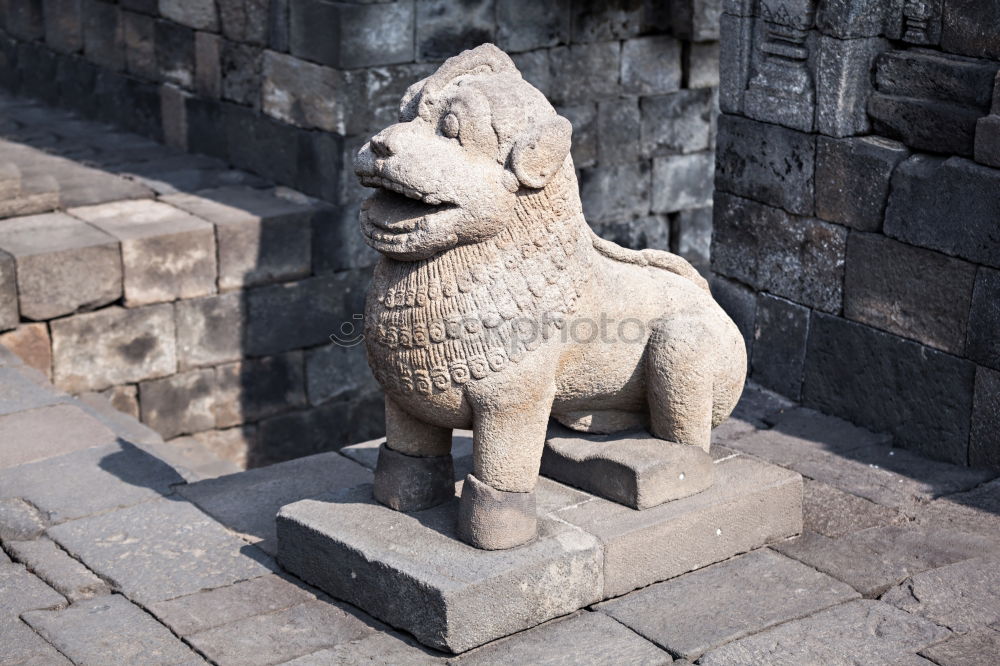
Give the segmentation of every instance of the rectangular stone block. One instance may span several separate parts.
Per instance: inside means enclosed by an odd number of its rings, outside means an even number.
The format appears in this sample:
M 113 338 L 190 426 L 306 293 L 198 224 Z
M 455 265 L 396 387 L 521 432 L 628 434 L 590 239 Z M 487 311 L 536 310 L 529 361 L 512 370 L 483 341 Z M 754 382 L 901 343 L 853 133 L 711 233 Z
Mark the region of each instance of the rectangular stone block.
M 218 99 L 221 94 L 221 39 L 218 35 L 199 31 L 194 34 L 194 88 L 199 94 L 212 99 Z
M 765 293 L 758 294 L 754 350 L 751 359 L 750 375 L 762 385 L 794 400 L 798 400 L 800 395 L 810 313 L 810 309 Z
M 217 4 L 222 33 L 229 40 L 261 46 L 267 45 L 268 38 L 269 0 L 218 0 Z
M 212 0 L 159 0 L 158 5 L 159 14 L 164 17 L 182 25 L 197 29 L 217 32 L 219 28 L 218 14 L 216 8 L 216 3 Z
M 496 42 L 499 47 L 509 53 L 513 53 L 555 46 L 569 41 L 572 21 L 571 4 L 568 0 L 557 0 L 552 2 L 524 4 L 518 0 L 496 0 L 496 17 L 497 21 Z
M 848 39 L 877 36 L 881 34 L 887 16 L 895 3 L 878 0 L 833 0 L 819 7 L 816 14 L 816 26 L 822 33 L 841 39 Z
M 541 518 L 538 539 L 518 549 L 480 552 L 458 540 L 454 527 L 457 499 L 425 511 L 409 514 L 394 511 L 372 500 L 369 485 L 287 505 L 278 513 L 278 557 L 283 566 L 305 580 L 416 636 L 422 643 L 452 652 L 461 652 L 601 600 L 601 552 L 596 538 L 562 521 Z
M 105 583 L 82 565 L 56 546 L 51 540 L 45 538 L 28 541 L 14 541 L 7 543 L 13 555 L 33 572 L 72 602 L 83 600 L 111 592 Z
M 686 57 L 688 77 L 688 88 L 694 88 L 710 87 L 717 88 L 720 84 L 720 44 L 715 42 L 695 43 L 691 45 Z M 727 43 L 727 48 L 731 47 Z
M 167 439 L 183 434 L 207 430 L 215 427 L 215 419 L 213 409 L 215 398 L 213 394 L 215 375 L 214 369 L 208 368 L 179 373 L 168 377 L 144 381 L 139 384 L 139 399 L 142 422 L 147 424 Z
M 966 342 L 966 323 L 969 317 L 970 301 L 977 269 L 975 265 L 934 252 L 906 245 L 877 234 L 852 233 L 847 244 L 844 296 L 844 317 L 918 341 L 935 348 L 957 355 L 963 355 Z
M 589 223 L 625 219 L 648 214 L 650 203 L 650 167 L 647 161 L 615 165 L 600 165 L 580 170 L 580 185 L 581 197 L 584 213 Z
M 1000 372 L 979 366 L 976 371 L 973 406 L 970 429 L 969 464 L 973 466 L 995 470 L 1000 470 L 1000 440 L 997 435 L 1000 431 Z
M 900 140 L 912 148 L 925 151 L 973 157 L 976 121 L 983 115 L 981 111 L 970 107 L 937 100 L 916 99 L 873 92 L 868 101 L 868 113 L 872 120 L 872 127 L 876 133 Z
M 650 36 L 627 40 L 623 43 L 621 55 L 621 78 L 623 91 L 630 94 L 643 95 L 657 95 L 679 90 L 681 79 L 681 46 L 677 39 L 667 36 Z
M 36 0 L 8 0 L 3 4 L 4 13 L 3 17 L 6 30 L 13 36 L 26 41 L 42 39 L 44 35 L 44 27 L 43 6 Z
M 121 245 L 125 303 L 128 308 L 182 298 L 193 298 L 214 293 L 217 273 L 214 229 L 210 224 L 178 209 L 159 202 L 138 200 L 70 209 L 70 214 L 89 223 L 119 240 Z
M 798 474 L 742 456 L 724 459 L 716 464 L 716 481 L 709 489 L 693 496 L 637 512 L 621 505 L 598 499 L 562 509 L 555 516 L 597 537 L 604 549 L 604 581 L 603 598 L 613 597 L 721 560 L 771 541 L 797 534 L 801 529 L 801 478 Z
M 681 0 L 672 4 L 671 11 L 671 20 L 673 31 L 679 38 L 689 41 L 696 42 L 714 41 L 719 39 L 719 21 L 722 11 L 723 0 Z
M 1000 272 L 982 267 L 977 272 L 970 310 L 966 353 L 969 358 L 983 365 L 1000 370 L 1000 306 Z
M 312 61 L 340 68 L 359 68 L 409 62 L 414 58 L 414 6 L 406 2 L 354 5 L 327 2 L 320 0 L 296 0 L 290 4 L 290 49 L 292 54 Z
M 550 51 L 551 67 L 551 89 L 546 93 L 553 104 L 572 104 L 604 97 L 610 97 L 618 94 L 618 80 L 620 68 L 620 45 L 616 42 L 603 42 L 591 44 L 580 44 L 556 47 Z
M 294 351 L 282 355 L 258 359 L 247 359 L 242 362 L 217 367 L 214 390 L 216 397 L 213 407 L 217 427 L 227 427 L 264 418 L 307 405 L 303 375 L 303 355 L 301 351 Z
M 752 357 L 752 352 L 755 334 L 757 301 L 755 292 L 742 283 L 721 276 L 713 273 L 710 282 L 712 295 L 720 305 L 737 325 L 743 335 L 748 355 Z
M 877 37 L 845 40 L 823 35 L 818 38 L 818 53 L 815 65 L 816 89 L 816 109 L 815 126 L 818 131 L 828 136 L 841 137 L 867 133 L 871 127 L 866 111 L 868 99 L 872 91 L 870 72 L 877 56 L 890 47 L 886 40 Z
M 260 107 L 261 93 L 261 68 L 262 52 L 259 48 L 222 39 L 220 46 L 221 98 L 256 109 Z
M 571 42 L 582 43 L 625 39 L 639 33 L 652 17 L 643 11 L 642 3 L 608 3 L 597 0 L 579 0 L 573 3 L 573 26 Z M 665 32 L 666 25 L 660 25 L 660 32 Z
M 30 319 L 43 320 L 69 314 L 80 308 L 100 307 L 121 297 L 121 262 L 119 244 L 112 236 L 62 213 L 53 213 L 7 220 L 0 229 L 0 247 L 14 257 L 17 267 L 18 295 L 21 316 Z
M 887 94 L 918 99 L 937 100 L 976 108 L 984 112 L 989 111 L 994 78 L 1000 68 L 998 63 L 920 49 L 911 49 L 903 51 L 892 51 L 879 55 L 875 63 L 875 83 L 879 91 Z
M 368 366 L 365 353 L 361 345 L 334 344 L 307 350 L 305 359 L 306 385 L 310 404 L 316 405 L 338 398 L 364 391 L 371 391 L 376 388 L 373 377 Z M 358 334 L 361 330 L 361 320 L 352 320 L 352 324 Z
M 195 78 L 195 32 L 189 28 L 170 21 L 156 20 L 154 27 L 154 34 L 155 54 L 161 78 L 167 82 L 172 83 L 187 89 L 192 89 Z
M 674 222 L 674 231 L 675 241 L 671 244 L 674 252 L 683 257 L 697 267 L 708 267 L 710 262 L 710 250 L 712 231 L 712 207 L 681 210 Z
M 920 452 L 932 458 L 965 464 L 968 452 L 968 428 L 975 366 L 971 363 L 863 325 L 816 313 L 811 320 L 803 384 L 803 403 L 878 431 L 893 433 L 899 446 Z M 886 410 L 884 405 L 893 405 L 894 409 Z
M 485 42 L 493 42 L 496 24 L 494 0 L 428 0 L 416 4 L 415 11 L 414 37 L 417 60 L 440 61 L 465 50 L 471 49 Z
M 0 330 L 6 330 L 15 328 L 20 320 L 19 313 L 16 268 L 16 262 L 13 256 L 4 251 L 0 250 Z
M 775 625 L 809 615 L 823 609 L 859 597 L 850 587 L 800 563 L 764 548 L 647 588 L 621 598 L 600 604 L 596 608 L 677 655 L 692 661 L 712 649 Z
M 816 214 L 820 218 L 848 226 L 861 231 L 881 231 L 891 176 L 897 165 L 909 155 L 909 151 L 900 143 L 879 137 L 865 137 L 838 139 L 819 137 L 817 141 L 815 172 L 815 192 Z
M 338 70 L 288 55 L 265 50 L 263 58 L 263 69 L 262 108 L 265 113 L 281 121 L 307 128 L 315 128 L 345 134 L 346 100 L 341 99 L 337 93 L 343 85 L 343 77 Z
M 641 120 L 640 147 L 644 156 L 677 153 L 690 153 L 705 150 L 709 147 L 712 110 L 712 91 L 708 89 L 693 89 L 652 97 L 645 97 L 640 100 Z
M 636 161 L 639 157 L 640 112 L 637 100 L 633 98 L 621 98 L 598 102 L 597 135 L 597 159 L 601 165 L 609 165 L 619 163 Z
M 977 120 L 974 148 L 974 156 L 976 161 L 985 165 L 1000 168 L 1000 114 L 994 114 Z
M 811 215 L 814 209 L 813 194 L 813 180 L 816 146 L 815 136 L 785 128 L 724 114 L 720 118 L 716 154 L 716 185 L 719 190 L 779 207 L 797 215 Z
M 743 112 L 751 118 L 806 132 L 812 131 L 815 125 L 816 99 L 813 65 L 817 59 L 819 34 L 809 28 L 808 13 L 802 25 L 791 27 L 782 23 L 778 14 L 769 14 L 753 21 L 749 76 L 743 98 Z M 782 7 L 783 16 L 789 20 L 796 11 L 789 12 Z
M 245 315 L 244 294 L 237 292 L 232 292 L 222 295 L 179 301 L 175 305 L 178 368 L 181 370 L 239 360 L 243 354 Z
M 1000 23 L 1000 8 L 995 3 L 972 0 L 943 0 L 944 10 L 941 31 L 941 47 L 947 51 L 980 58 L 1000 59 L 1000 47 L 992 37 L 989 30 L 984 31 L 982 26 L 994 26 Z
M 835 313 L 841 309 L 847 230 L 840 226 L 813 219 L 793 216 L 779 209 L 718 192 L 715 197 L 712 248 L 713 269 L 725 275 L 742 281 L 754 287 L 824 311 Z
M 936 45 L 940 42 L 942 22 L 942 0 L 931 0 L 921 3 L 909 3 L 899 0 L 894 0 L 886 10 L 884 32 L 887 37 L 913 44 L 926 45 Z
M 83 36 L 81 14 L 81 0 L 42 0 L 42 10 L 45 17 L 45 40 L 48 45 L 55 50 L 64 53 L 75 53 L 83 49 Z
M 177 367 L 174 328 L 173 309 L 168 303 L 141 308 L 127 309 L 113 307 L 51 322 L 54 384 L 70 392 L 105 389 L 110 386 L 131 383 L 174 373 Z M 87 355 L 78 353 L 82 349 L 88 349 Z
M 715 162 L 714 155 L 708 152 L 685 155 L 657 157 L 653 159 L 651 210 L 656 213 L 668 213 L 709 206 L 712 202 L 713 182 Z
M 25 614 L 25 621 L 61 652 L 73 659 L 75 663 L 121 663 L 133 660 L 145 660 L 151 655 L 170 663 L 183 664 L 197 664 L 201 658 L 165 627 L 157 622 L 142 609 L 120 595 L 108 595 L 77 603 L 67 609 L 56 611 L 35 611 Z
M 102 0 L 82 0 L 82 17 L 83 49 L 86 59 L 101 67 L 116 71 L 124 70 L 125 58 L 124 35 L 120 9 L 116 4 Z
M 720 42 L 725 43 L 728 47 L 719 51 L 719 104 L 723 113 L 738 114 L 743 112 L 744 94 L 748 83 L 753 42 L 753 19 L 748 17 L 739 17 L 724 13 L 720 19 Z
M 154 36 L 155 26 L 153 18 L 144 14 L 126 11 L 122 11 L 123 33 L 126 69 L 130 73 L 148 79 L 156 79 L 159 72 L 156 59 Z
M 27 463 L 62 455 L 80 449 L 112 443 L 117 438 L 113 432 L 75 405 L 67 404 L 50 404 L 56 400 L 37 395 L 41 393 L 27 379 L 13 380 L 11 370 L 2 370 L 0 375 L 8 385 L 6 391 L 17 391 L 14 402 L 8 399 L 0 402 L 4 415 L 0 417 L 0 426 L 4 435 L 3 445 L 0 449 L 0 468 L 11 468 Z M 74 438 L 66 438 L 65 432 L 74 432 Z
M 62 596 L 39 579 L 27 571 L 24 566 L 13 564 L 2 564 L 0 568 L 0 589 L 3 593 L 5 601 L 5 612 L 16 617 L 23 612 L 37 609 L 58 608 L 65 606 L 66 601 Z M 6 617 L 1 625 L 10 622 Z
M 907 243 L 939 251 L 1000 269 L 1000 235 L 996 234 L 997 222 L 1000 218 L 1000 171 L 955 157 L 945 160 L 923 155 L 914 155 L 899 165 L 892 178 L 892 185 L 885 218 L 885 234 Z
M 375 394 L 328 402 L 321 406 L 274 416 L 259 422 L 256 437 L 256 445 L 248 462 L 251 467 L 268 465 L 318 453 L 338 450 L 345 445 L 359 439 L 370 439 L 383 433 L 384 401 L 380 395 Z
M 223 290 L 297 279 L 309 275 L 311 267 L 311 219 L 320 206 L 301 203 L 277 196 L 272 192 L 245 187 L 228 187 L 191 194 L 167 195 L 160 200 L 214 224 L 218 249 L 218 287 Z

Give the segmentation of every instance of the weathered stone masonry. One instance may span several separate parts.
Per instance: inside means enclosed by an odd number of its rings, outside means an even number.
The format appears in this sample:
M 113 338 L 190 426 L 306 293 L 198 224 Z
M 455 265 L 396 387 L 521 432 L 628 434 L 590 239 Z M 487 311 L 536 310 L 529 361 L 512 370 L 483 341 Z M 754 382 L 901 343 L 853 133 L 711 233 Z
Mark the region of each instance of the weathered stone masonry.
M 199 283 L 144 296 L 137 279 L 154 288 L 158 277 L 138 270 L 160 240 L 121 240 L 98 222 L 86 221 L 88 238 L 74 236 L 69 254 L 93 256 L 95 269 L 83 283 L 95 293 L 74 295 L 52 312 L 34 312 L 0 298 L 0 330 L 12 329 L 5 343 L 32 346 L 67 391 L 101 391 L 169 437 L 194 433 L 226 453 L 252 435 L 262 462 L 312 452 L 323 440 L 337 446 L 376 434 L 350 424 L 382 418 L 363 401 L 343 402 L 371 390 L 363 355 L 328 346 L 328 336 L 360 309 L 359 294 L 374 258 L 357 231 L 358 206 L 367 191 L 356 183 L 350 160 L 369 135 L 394 120 L 404 89 L 459 51 L 491 40 L 512 54 L 518 67 L 574 125 L 573 147 L 587 219 L 605 236 L 628 246 L 673 249 L 697 264 L 707 265 L 718 72 L 718 2 L 629 0 L 621 2 L 412 1 L 360 4 L 307 0 L 3 0 L 0 4 L 0 86 L 219 161 L 168 166 L 157 159 L 143 164 L 142 176 L 160 178 L 157 168 L 219 174 L 228 163 L 328 203 L 311 217 L 255 213 L 245 200 L 234 205 L 259 221 L 232 220 L 190 194 L 225 183 L 264 187 L 245 173 L 235 178 L 190 178 L 170 193 L 113 180 L 117 196 L 107 195 L 108 177 L 93 186 L 106 194 L 91 204 L 150 197 L 200 218 L 173 241 L 198 251 L 204 259 Z M 81 383 L 60 369 L 85 341 L 84 322 L 115 330 L 117 346 L 134 350 L 133 361 L 110 351 L 88 370 L 96 379 Z M 69 208 L 72 197 L 56 183 L 31 181 L 31 197 L 0 217 Z M 0 254 L 0 282 L 30 301 L 16 278 L 16 259 Z M 176 348 L 139 354 L 143 334 L 153 331 Z M 115 274 L 115 258 L 128 256 L 127 246 L 146 248 L 133 256 L 133 270 Z M 246 389 L 264 375 L 273 381 L 269 396 L 249 396 Z M 95 167 L 111 173 L 137 172 L 133 160 L 125 170 L 107 159 Z M 152 236 L 165 236 L 183 216 L 176 214 Z M 331 314 L 324 297 L 339 299 Z M 51 287 L 34 301 L 51 300 Z M 59 263 L 51 251 L 47 266 Z
M 1000 468 L 1000 85 L 996 84 L 1000 62 L 1000 2 L 956 0 L 730 0 L 721 19 L 722 55 L 715 212 L 712 258 L 716 292 L 736 316 L 752 349 L 751 376 L 765 385 L 813 407 L 895 435 L 897 444 L 954 463 Z

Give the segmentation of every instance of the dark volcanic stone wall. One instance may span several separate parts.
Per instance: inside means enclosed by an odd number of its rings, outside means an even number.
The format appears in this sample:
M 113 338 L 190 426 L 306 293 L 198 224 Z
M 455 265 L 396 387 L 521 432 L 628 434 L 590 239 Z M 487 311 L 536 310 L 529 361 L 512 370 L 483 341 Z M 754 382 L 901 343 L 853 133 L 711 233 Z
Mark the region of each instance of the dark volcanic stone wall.
M 354 181 L 351 158 L 370 135 L 395 120 L 398 101 L 407 86 L 432 72 L 446 57 L 489 40 L 511 53 L 526 78 L 540 88 L 574 124 L 574 152 L 588 218 L 599 233 L 629 246 L 670 248 L 700 264 L 707 264 L 710 234 L 714 128 L 717 105 L 719 0 L 553 0 L 401 0 L 386 2 L 335 2 L 313 0 L 0 0 L 0 84 L 195 152 L 211 155 L 340 206 L 342 225 L 353 227 L 364 190 Z M 346 247 L 338 261 L 347 268 L 372 259 L 354 247 Z
M 897 444 L 951 462 L 1000 469 L 1000 83 L 1000 0 L 727 0 L 721 20 L 721 79 L 712 264 L 715 291 L 739 323 L 751 346 L 751 376 L 765 385 L 816 408 L 895 435 Z

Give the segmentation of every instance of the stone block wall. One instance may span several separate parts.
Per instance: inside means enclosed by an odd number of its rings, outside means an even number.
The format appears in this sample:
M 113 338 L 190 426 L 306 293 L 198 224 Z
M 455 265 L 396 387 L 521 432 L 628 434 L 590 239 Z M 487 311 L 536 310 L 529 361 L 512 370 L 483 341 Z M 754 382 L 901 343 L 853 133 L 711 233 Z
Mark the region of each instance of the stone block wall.
M 374 132 L 395 120 L 399 98 L 408 85 L 432 72 L 446 57 L 488 40 L 509 51 L 526 78 L 545 92 L 574 125 L 574 156 L 580 175 L 585 211 L 599 233 L 629 246 L 671 248 L 701 265 L 707 264 L 711 219 L 711 179 L 718 78 L 718 20 L 722 0 L 554 0 L 401 0 L 371 3 L 312 0 L 2 0 L 0 11 L 0 84 L 191 151 L 211 155 L 336 205 L 342 225 L 353 230 L 364 191 L 355 181 L 350 163 L 359 146 Z
M 764 385 L 812 406 L 876 430 L 893 432 L 897 444 L 949 462 L 1000 469 L 1000 73 L 1000 2 L 989 0 L 727 0 L 721 20 L 721 79 L 712 260 L 715 292 L 742 327 L 751 352 L 751 376 Z

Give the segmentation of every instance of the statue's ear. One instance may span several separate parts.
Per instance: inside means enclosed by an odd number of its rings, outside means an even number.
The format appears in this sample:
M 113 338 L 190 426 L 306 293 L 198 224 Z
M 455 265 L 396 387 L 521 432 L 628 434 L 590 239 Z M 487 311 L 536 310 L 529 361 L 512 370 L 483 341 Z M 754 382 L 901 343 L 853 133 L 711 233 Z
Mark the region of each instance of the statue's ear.
M 532 126 L 523 132 L 517 139 L 510 153 L 510 167 L 520 183 L 531 188 L 543 188 L 558 171 L 570 150 L 571 144 L 572 127 L 569 121 L 560 115 Z

